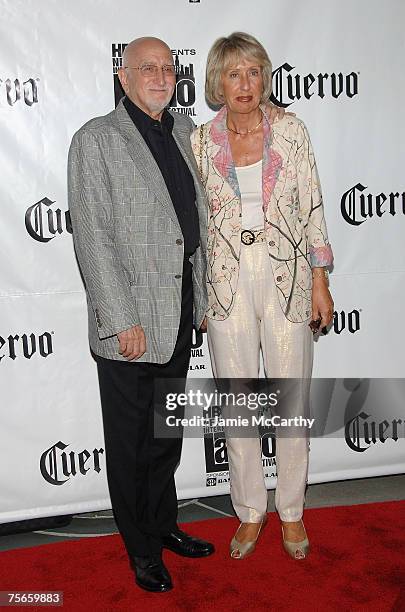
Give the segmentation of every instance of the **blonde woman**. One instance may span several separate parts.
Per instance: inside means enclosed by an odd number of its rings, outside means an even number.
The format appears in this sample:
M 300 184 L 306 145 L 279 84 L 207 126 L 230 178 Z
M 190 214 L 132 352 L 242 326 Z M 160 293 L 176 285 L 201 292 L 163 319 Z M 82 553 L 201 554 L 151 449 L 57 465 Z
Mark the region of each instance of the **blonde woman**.
M 326 229 L 320 184 L 311 143 L 306 127 L 300 119 L 287 115 L 273 125 L 264 110 L 271 92 L 272 66 L 265 49 L 253 36 L 239 32 L 216 41 L 208 55 L 206 75 L 206 97 L 211 104 L 223 106 L 215 118 L 192 134 L 193 150 L 200 168 L 209 203 L 207 287 L 209 300 L 207 315 L 208 339 L 214 377 L 219 378 L 257 378 L 259 374 L 259 358 L 261 349 L 266 377 L 307 379 L 312 375 L 313 339 L 309 323 L 312 318 L 321 328 L 332 322 L 333 304 L 328 287 L 326 267 L 331 265 L 333 257 Z M 241 523 L 229 547 L 233 559 L 242 559 L 253 551 L 267 512 L 267 493 L 263 475 L 259 437 L 234 437 L 227 435 L 232 502 Z M 305 558 L 309 549 L 309 542 L 302 520 L 308 465 L 308 437 L 277 437 L 277 470 L 276 507 L 281 521 L 284 548 L 295 559 Z

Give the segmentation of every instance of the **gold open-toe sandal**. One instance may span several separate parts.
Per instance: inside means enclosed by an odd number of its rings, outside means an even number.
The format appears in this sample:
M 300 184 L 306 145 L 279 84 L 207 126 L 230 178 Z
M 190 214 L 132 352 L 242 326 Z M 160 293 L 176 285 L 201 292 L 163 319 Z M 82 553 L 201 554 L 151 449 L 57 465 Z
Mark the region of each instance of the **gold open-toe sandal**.
M 309 552 L 309 541 L 304 526 L 304 529 L 306 536 L 302 541 L 294 542 L 286 541 L 284 538 L 284 529 L 282 524 L 282 527 L 283 546 L 286 552 L 294 559 L 298 560 L 303 559 L 307 557 Z
M 243 559 L 254 552 L 259 536 L 261 532 L 267 521 L 267 516 L 260 522 L 260 526 L 255 540 L 242 543 L 237 540 L 236 537 L 240 528 L 244 524 L 242 523 L 240 524 L 234 536 L 231 541 L 230 546 L 230 554 L 231 558 L 238 560 Z

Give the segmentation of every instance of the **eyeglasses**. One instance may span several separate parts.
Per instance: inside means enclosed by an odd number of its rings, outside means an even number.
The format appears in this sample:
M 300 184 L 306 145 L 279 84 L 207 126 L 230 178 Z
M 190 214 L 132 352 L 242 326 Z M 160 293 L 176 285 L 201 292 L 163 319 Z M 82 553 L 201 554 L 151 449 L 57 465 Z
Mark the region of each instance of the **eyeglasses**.
M 152 64 L 144 64 L 144 65 L 137 67 L 123 66 L 126 68 L 135 70 L 139 70 L 144 77 L 153 77 L 157 76 L 160 69 L 164 75 L 170 76 L 174 76 L 176 72 L 174 65 L 170 64 L 160 67 L 156 65 Z

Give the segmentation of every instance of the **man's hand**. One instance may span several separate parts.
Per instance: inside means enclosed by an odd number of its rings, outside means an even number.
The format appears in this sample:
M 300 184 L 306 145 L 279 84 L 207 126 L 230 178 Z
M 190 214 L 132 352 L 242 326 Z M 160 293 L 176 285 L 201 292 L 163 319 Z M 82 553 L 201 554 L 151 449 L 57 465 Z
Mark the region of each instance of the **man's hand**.
M 270 123 L 274 123 L 280 120 L 284 117 L 285 114 L 293 116 L 295 116 L 295 113 L 289 112 L 286 113 L 285 109 L 277 106 L 269 102 L 269 103 L 266 104 L 266 113 L 270 121 Z
M 117 334 L 120 346 L 119 353 L 129 361 L 131 361 L 140 357 L 146 352 L 146 339 L 144 331 L 140 325 L 136 325 L 127 330 L 121 332 Z
M 200 327 L 200 331 L 203 333 L 207 332 L 207 317 L 204 317 L 203 321 L 202 322 Z

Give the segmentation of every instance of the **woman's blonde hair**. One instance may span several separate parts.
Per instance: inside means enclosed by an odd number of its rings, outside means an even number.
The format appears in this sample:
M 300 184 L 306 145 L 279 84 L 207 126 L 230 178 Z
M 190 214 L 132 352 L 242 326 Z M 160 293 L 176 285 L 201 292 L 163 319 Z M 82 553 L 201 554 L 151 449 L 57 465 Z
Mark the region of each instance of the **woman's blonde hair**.
M 230 36 L 219 38 L 213 45 L 209 52 L 207 60 L 205 88 L 205 95 L 208 102 L 214 106 L 223 105 L 224 101 L 222 90 L 221 78 L 224 71 L 231 65 L 241 59 L 249 58 L 255 60 L 260 66 L 262 71 L 263 85 L 263 90 L 261 102 L 268 101 L 272 91 L 272 64 L 265 49 L 257 39 L 247 33 L 241 32 L 234 32 Z

